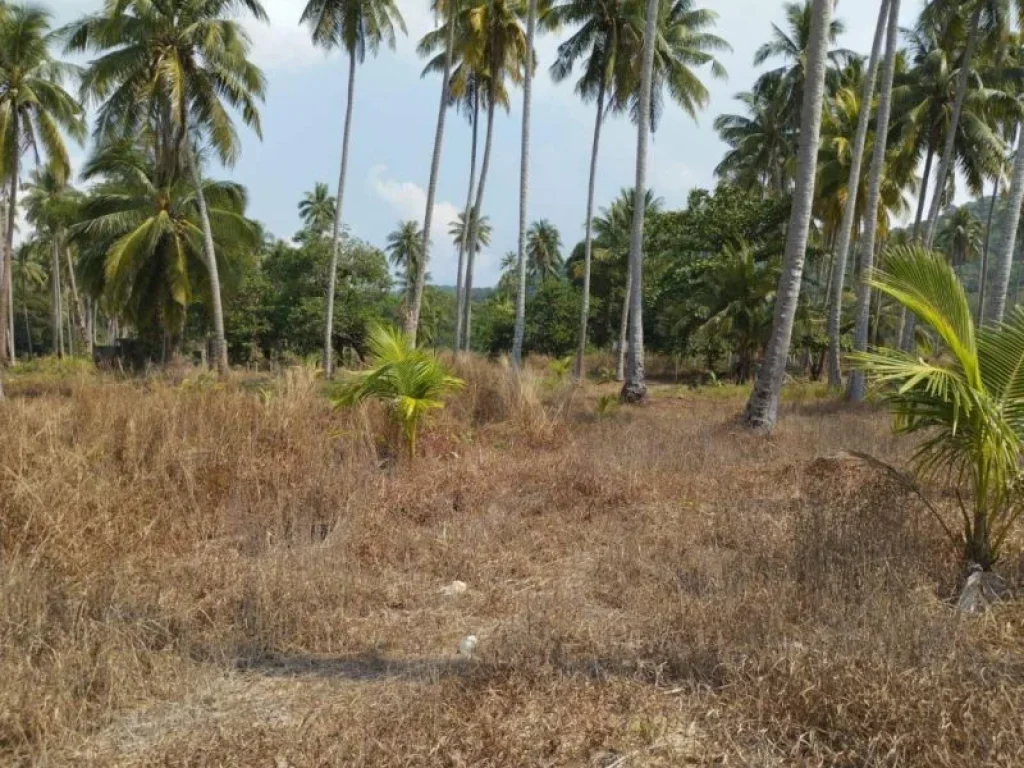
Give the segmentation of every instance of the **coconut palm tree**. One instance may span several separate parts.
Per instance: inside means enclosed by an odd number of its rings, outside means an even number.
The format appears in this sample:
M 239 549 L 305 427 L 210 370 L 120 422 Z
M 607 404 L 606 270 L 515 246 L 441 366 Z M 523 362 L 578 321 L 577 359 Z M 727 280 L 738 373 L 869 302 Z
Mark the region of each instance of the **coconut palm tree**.
M 58 356 L 63 356 L 65 348 L 64 341 L 61 278 L 61 253 L 65 252 L 72 291 L 72 299 L 80 335 L 88 346 L 85 312 L 78 292 L 71 252 L 72 248 L 68 241 L 68 229 L 77 221 L 81 203 L 81 195 L 69 185 L 66 172 L 58 166 L 51 165 L 32 171 L 24 201 L 25 218 L 34 228 L 38 244 L 48 250 L 50 257 L 51 310 L 55 343 L 54 350 Z
M 854 228 L 861 177 L 861 167 L 867 138 L 875 85 L 889 13 L 889 0 L 882 0 L 866 74 L 864 75 L 860 103 L 860 109 L 854 141 L 851 150 L 849 175 L 837 245 L 835 267 L 830 288 L 830 299 L 827 331 L 828 341 L 827 369 L 829 386 L 836 389 L 842 386 L 840 367 L 840 329 L 845 270 Z
M 729 148 L 715 171 L 716 176 L 729 181 L 746 190 L 758 189 L 762 197 L 767 190 L 776 195 L 784 194 L 789 185 L 787 166 L 794 153 L 794 136 L 787 123 L 786 96 L 781 77 L 773 76 L 763 80 L 756 91 L 738 93 L 735 97 L 745 108 L 746 114 L 724 114 L 715 119 L 714 128 Z
M 555 63 L 551 67 L 552 78 L 559 83 L 570 76 L 577 63 L 581 63 L 582 73 L 576 84 L 576 93 L 585 101 L 593 100 L 597 105 L 591 151 L 585 220 L 583 282 L 579 337 L 574 373 L 577 380 L 582 377 L 587 340 L 593 248 L 593 223 L 597 165 L 602 126 L 607 110 L 621 109 L 624 99 L 621 84 L 626 57 L 623 53 L 625 45 L 624 40 L 629 32 L 626 3 L 621 0 L 564 0 L 550 9 L 549 14 L 552 24 L 578 27 L 570 37 L 559 45 Z
M 70 171 L 68 148 L 62 132 L 81 142 L 86 135 L 81 106 L 61 85 L 74 68 L 53 58 L 50 52 L 56 40 L 56 34 L 51 28 L 49 14 L 41 9 L 25 6 L 5 6 L 0 14 L 0 150 L 0 181 L 7 186 L 5 239 L 0 271 L 0 365 L 8 362 L 10 326 L 8 320 L 11 309 L 14 239 L 17 217 L 22 154 L 29 148 L 42 152 L 53 169 L 67 178 Z
M 146 333 L 161 332 L 165 339 L 180 339 L 189 306 L 196 297 L 209 306 L 212 302 L 214 288 L 209 270 L 205 266 L 203 211 L 193 183 L 180 173 L 165 173 L 153 148 L 126 141 L 108 145 L 87 162 L 82 177 L 98 182 L 81 205 L 80 222 L 71 228 L 72 241 L 81 247 L 83 280 L 102 299 L 111 313 Z M 228 270 L 240 255 L 258 249 L 263 241 L 259 227 L 244 216 L 247 199 L 244 188 L 234 183 L 204 181 L 202 191 L 222 270 Z
M 984 226 L 968 207 L 964 206 L 957 209 L 943 220 L 936 238 L 936 245 L 947 257 L 954 269 L 976 260 L 983 248 Z
M 867 350 L 871 303 L 871 286 L 869 282 L 875 259 L 877 212 L 879 208 L 885 171 L 888 131 L 877 131 L 869 174 L 869 184 L 867 195 L 865 227 L 861 237 L 860 278 L 857 287 L 854 350 L 861 353 Z M 899 33 L 899 15 L 901 0 L 890 0 L 890 11 L 886 41 L 886 46 L 880 90 L 877 125 L 889 126 L 893 101 L 893 87 L 897 62 L 897 52 Z M 854 371 L 849 378 L 847 395 L 850 400 L 859 401 L 865 397 L 865 382 L 861 371 Z
M 317 237 L 322 237 L 332 228 L 336 207 L 336 199 L 330 195 L 329 188 L 326 183 L 317 182 L 313 190 L 306 193 L 298 205 L 299 215 L 305 229 Z
M 803 86 L 803 100 L 797 173 L 795 180 L 792 209 L 770 340 L 764 362 L 745 410 L 744 420 L 749 427 L 769 431 L 774 428 L 800 291 L 813 203 L 818 151 L 829 54 L 829 43 L 832 24 L 833 0 L 814 0 L 807 51 L 806 76 Z
M 506 79 L 516 83 L 523 81 L 525 67 L 533 65 L 532 52 L 526 34 L 519 20 L 520 0 L 486 0 L 467 9 L 466 38 L 460 47 L 463 52 L 464 64 L 485 75 L 487 118 L 487 125 L 479 178 L 473 210 L 482 211 L 491 155 L 495 106 L 501 101 Z M 469 247 L 467 253 L 464 289 L 463 349 L 468 350 L 471 341 L 472 293 L 476 248 Z M 478 218 L 470 216 L 467 242 L 480 244 L 475 232 Z
M 467 226 L 467 215 L 461 211 L 450 224 L 448 233 L 456 247 L 461 247 L 467 243 L 468 233 L 471 227 Z M 492 227 L 488 216 L 482 216 L 473 228 L 475 238 L 472 246 L 478 250 L 491 245 Z
M 422 232 L 416 221 L 409 220 L 400 223 L 398 227 L 388 235 L 385 249 L 393 266 L 399 270 L 402 276 L 404 291 L 405 312 L 409 313 L 415 287 L 416 276 L 421 266 L 424 253 L 423 249 Z
M 529 162 L 533 73 L 536 66 L 534 50 L 534 41 L 537 16 L 537 0 L 527 0 L 526 31 L 527 64 L 524 68 L 523 85 L 523 107 L 521 137 L 521 152 L 519 202 L 519 220 L 517 244 L 517 277 L 516 306 L 511 360 L 513 368 L 517 370 L 521 366 L 523 341 L 525 330 L 525 314 L 527 282 L 527 268 L 526 264 L 529 176 Z
M 552 278 L 557 278 L 561 272 L 564 263 L 561 252 L 562 244 L 560 233 L 556 227 L 547 219 L 542 219 L 533 223 L 527 234 L 526 251 L 527 271 L 534 282 L 538 282 Z
M 358 65 L 364 62 L 367 51 L 376 54 L 383 43 L 394 49 L 397 30 L 406 31 L 404 20 L 394 0 L 309 0 L 299 21 L 310 28 L 313 43 L 329 51 L 340 49 L 348 56 L 348 80 L 340 168 L 332 235 L 332 250 L 328 284 L 324 344 L 324 366 L 326 377 L 331 378 L 333 371 L 333 324 L 338 264 L 341 248 L 342 218 L 355 90 L 355 76 Z
M 1011 4 L 1019 17 L 1024 21 L 1024 3 L 1019 0 L 971 0 L 967 3 L 949 0 L 933 0 L 926 8 L 921 20 L 921 27 L 959 28 L 967 18 L 966 38 L 958 64 L 955 95 L 950 122 L 938 167 L 925 236 L 925 246 L 930 248 L 936 235 L 939 215 L 942 207 L 947 181 L 954 167 L 956 135 L 967 98 L 978 48 L 988 39 L 1000 38 L 1006 34 L 1010 23 Z
M 871 286 L 908 308 L 931 330 L 941 351 L 927 359 L 891 348 L 856 354 L 854 363 L 877 383 L 882 400 L 894 412 L 896 432 L 924 434 L 912 458 L 918 473 L 967 487 L 966 499 L 962 501 L 962 529 L 958 532 L 940 520 L 947 535 L 962 548 L 965 567 L 973 563 L 988 571 L 996 562 L 1012 528 L 1024 509 L 1019 492 L 1024 434 L 1024 309 L 1015 308 L 1005 322 L 976 328 L 964 287 L 945 257 L 916 245 L 900 247 L 887 254 L 885 271 L 872 274 Z
M 422 236 L 422 258 L 412 279 L 410 296 L 405 318 L 404 332 L 415 346 L 417 338 L 419 321 L 430 253 L 432 217 L 434 211 L 438 176 L 440 167 L 446 116 L 451 100 L 451 88 L 450 79 L 455 53 L 455 20 L 458 15 L 458 0 L 433 0 L 433 12 L 437 18 L 446 17 L 448 21 L 445 40 L 440 100 L 428 184 Z
M 760 66 L 773 59 L 782 59 L 784 63 L 762 75 L 755 84 L 755 93 L 766 87 L 772 89 L 781 88 L 784 95 L 784 123 L 792 130 L 799 128 L 805 83 L 811 63 L 809 55 L 814 19 L 813 0 L 785 3 L 786 29 L 773 24 L 771 38 L 755 51 L 754 66 Z M 826 75 L 835 83 L 840 71 L 857 54 L 846 49 L 833 49 L 826 54 L 832 71 Z M 846 29 L 842 20 L 832 19 L 828 31 L 828 44 L 833 46 Z
M 239 139 L 228 107 L 237 112 L 248 127 L 261 137 L 259 104 L 265 94 L 265 77 L 249 59 L 251 43 L 236 14 L 244 13 L 262 21 L 268 18 L 259 0 L 172 0 L 157 3 L 150 0 L 107 0 L 103 12 L 82 19 L 65 30 L 69 52 L 99 52 L 82 77 L 82 93 L 100 102 L 94 133 L 98 146 L 117 138 L 133 138 L 146 131 L 156 137 L 156 159 L 161 179 L 175 173 L 188 173 L 195 191 L 202 231 L 203 251 L 209 275 L 216 361 L 221 374 L 228 368 L 219 268 L 210 213 L 204 195 L 205 185 L 196 148 L 206 142 L 225 166 L 235 163 L 239 152 Z
M 628 266 L 630 278 L 629 301 L 629 351 L 624 383 L 620 395 L 620 401 L 628 403 L 638 403 L 645 400 L 647 391 L 645 377 L 643 347 L 642 293 L 643 235 L 646 196 L 635 195 L 630 233 L 629 258 Z M 634 190 L 646 190 L 647 150 L 651 123 L 654 64 L 657 42 L 659 11 L 659 0 L 647 0 L 644 31 L 642 39 L 642 55 L 636 116 L 637 127 L 636 178 Z

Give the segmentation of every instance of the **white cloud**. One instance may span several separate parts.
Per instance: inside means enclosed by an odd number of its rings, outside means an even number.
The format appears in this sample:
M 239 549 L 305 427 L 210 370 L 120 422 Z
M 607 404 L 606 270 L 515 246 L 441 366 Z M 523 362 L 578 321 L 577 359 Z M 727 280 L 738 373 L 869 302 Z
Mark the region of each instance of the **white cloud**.
M 263 4 L 269 18 L 268 24 L 247 19 L 243 23 L 253 42 L 252 58 L 259 66 L 269 69 L 294 69 L 318 63 L 324 59 L 325 53 L 313 45 L 307 28 L 298 24 L 304 4 L 299 0 L 264 0 Z
M 388 178 L 388 168 L 383 165 L 376 165 L 369 170 L 368 185 L 375 196 L 389 205 L 397 219 L 423 221 L 426 205 L 426 191 L 416 183 Z M 443 284 L 454 283 L 457 265 L 447 235 L 449 227 L 458 215 L 460 208 L 449 201 L 435 201 L 431 224 L 431 272 L 435 282 Z

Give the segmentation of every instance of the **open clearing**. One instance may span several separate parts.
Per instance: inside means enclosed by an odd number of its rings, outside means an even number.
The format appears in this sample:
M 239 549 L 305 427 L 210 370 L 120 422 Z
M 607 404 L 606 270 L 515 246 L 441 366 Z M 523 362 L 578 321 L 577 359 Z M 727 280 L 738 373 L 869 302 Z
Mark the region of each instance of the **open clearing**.
M 892 437 L 885 413 L 841 407 L 806 392 L 787 403 L 781 427 L 770 441 L 734 427 L 743 393 L 658 386 L 649 406 L 596 415 L 598 398 L 615 385 L 590 385 L 570 398 L 556 385 L 541 380 L 517 400 L 498 366 L 465 363 L 468 387 L 438 417 L 415 464 L 392 458 L 383 415 L 372 408 L 332 413 L 316 382 L 299 371 L 265 382 L 67 380 L 10 382 L 11 400 L 0 413 L 0 676 L 0 762 L 6 764 L 112 766 L 533 766 L 826 765 L 1015 766 L 1024 764 L 1024 611 L 1011 601 L 978 618 L 960 618 L 945 599 L 956 589 L 955 557 L 935 524 L 899 482 L 840 451 L 860 451 L 902 465 L 910 446 Z M 469 633 L 479 638 L 472 658 L 455 653 Z M 954 500 L 933 488 L 940 508 L 955 516 Z M 441 592 L 456 579 L 468 586 L 460 595 Z M 1016 562 L 1001 569 L 1016 579 Z

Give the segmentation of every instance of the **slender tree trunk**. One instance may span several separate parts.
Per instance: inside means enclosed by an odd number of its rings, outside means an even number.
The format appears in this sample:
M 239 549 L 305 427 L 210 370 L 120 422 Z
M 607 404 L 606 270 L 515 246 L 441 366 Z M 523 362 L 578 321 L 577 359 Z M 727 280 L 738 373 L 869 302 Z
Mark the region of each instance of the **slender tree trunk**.
M 979 296 L 976 320 L 976 325 L 980 327 L 985 317 L 985 309 L 986 289 L 991 233 L 993 218 L 999 195 L 1001 174 L 997 174 L 993 184 L 993 190 L 989 206 L 986 223 L 983 250 L 979 273 Z
M 492 146 L 495 103 L 495 95 L 493 89 L 488 98 L 486 135 L 479 182 L 476 192 L 476 199 L 469 225 L 468 250 L 464 288 L 465 300 L 464 298 L 463 348 L 468 351 L 471 345 L 472 296 L 473 274 L 476 254 L 479 248 L 478 225 L 482 215 L 485 187 L 489 166 Z
M 861 98 L 861 108 L 853 147 L 846 202 L 840 227 L 835 269 L 832 274 L 830 284 L 831 292 L 827 327 L 828 343 L 827 367 L 829 387 L 836 390 L 842 388 L 842 377 L 840 361 L 840 332 L 845 272 L 855 222 L 862 164 L 872 110 L 871 108 L 886 27 L 890 0 L 882 0 L 867 72 L 865 76 Z
M 328 287 L 323 357 L 325 375 L 329 380 L 333 375 L 333 336 L 334 306 L 337 283 L 337 273 L 341 247 L 343 204 L 347 169 L 355 84 L 356 61 L 356 51 L 354 47 L 349 53 L 349 69 L 346 111 L 343 134 L 341 161 L 332 236 L 332 248 L 328 279 Z
M 440 102 L 428 185 L 423 230 L 422 258 L 417 266 L 411 292 L 411 296 L 405 320 L 405 331 L 415 346 L 417 336 L 426 277 L 430 255 L 432 218 L 434 210 L 437 184 L 442 153 L 445 122 L 449 99 L 449 82 L 453 56 L 456 11 L 458 4 L 452 0 L 448 1 L 449 12 L 448 27 Z
M 630 241 L 629 260 L 631 275 L 629 325 L 629 348 L 624 382 L 619 399 L 625 403 L 639 403 L 646 399 L 647 390 L 645 378 L 642 306 L 643 290 L 643 234 L 645 218 L 647 153 L 649 140 L 654 56 L 660 0 L 647 0 L 640 86 L 633 216 Z
M 1024 133 L 1018 141 L 1011 182 L 1009 199 L 995 246 L 995 272 L 993 278 L 992 300 L 987 319 L 994 324 L 1002 321 L 1006 306 L 1022 204 L 1024 204 Z
M 523 107 L 521 141 L 521 154 L 519 216 L 519 226 L 517 252 L 517 289 L 512 358 L 512 366 L 518 370 L 522 362 L 523 339 L 525 330 L 526 279 L 526 260 L 525 256 L 528 214 L 530 128 L 533 72 L 534 66 L 533 58 L 537 0 L 529 0 L 527 19 L 527 54 L 528 58 L 523 83 Z
M 881 197 L 881 187 L 885 170 L 885 157 L 892 104 L 892 93 L 898 45 L 900 0 L 891 0 L 885 61 L 882 79 L 877 124 L 881 127 L 877 134 L 870 172 L 866 216 L 865 230 L 861 239 L 861 269 L 857 287 L 857 309 L 854 344 L 855 352 L 867 351 L 870 318 L 871 290 L 869 282 L 874 263 L 878 216 Z M 850 376 L 848 394 L 849 400 L 862 401 L 865 395 L 865 381 L 863 372 L 854 370 Z
M 980 36 L 980 26 L 981 3 L 977 2 L 973 15 L 971 16 L 969 32 L 957 81 L 954 105 L 951 120 L 939 166 L 935 184 L 935 191 L 930 209 L 925 241 L 926 247 L 930 249 L 933 245 L 943 198 L 943 192 L 949 175 L 953 169 L 955 140 L 968 90 L 971 67 Z
M 626 270 L 626 280 L 620 324 L 619 341 L 617 353 L 616 381 L 625 382 L 626 358 L 628 346 L 629 312 L 632 287 L 632 274 L 630 266 L 627 261 Z
M 8 339 L 9 329 L 6 320 L 9 311 L 10 293 L 10 283 L 12 279 L 13 251 L 13 242 L 16 225 L 17 197 L 20 168 L 20 154 L 15 152 L 11 162 L 7 208 L 7 223 L 2 264 L 0 264 L 0 319 L 4 319 L 0 324 L 0 366 L 10 363 L 8 352 Z M 19 113 L 14 109 L 11 113 L 11 135 L 19 136 Z
M 775 427 L 796 312 L 798 306 L 809 230 L 814 200 L 815 182 L 828 58 L 829 31 L 833 10 L 833 0 L 814 0 L 807 60 L 807 72 L 802 109 L 797 175 L 783 267 L 777 294 L 772 333 L 766 350 L 764 364 L 759 372 L 744 414 L 744 421 L 749 427 L 769 431 Z
M 473 216 L 473 201 L 475 193 L 479 114 L 479 90 L 474 90 L 473 103 L 470 173 L 462 232 L 459 243 L 458 254 L 456 308 L 455 350 L 460 351 L 463 346 L 463 326 L 465 311 L 464 283 L 465 279 L 465 264 L 469 240 L 470 221 Z
M 62 295 L 62 309 L 65 304 L 68 304 L 68 309 L 64 317 L 65 325 L 66 323 L 67 343 L 67 349 L 69 357 L 74 357 L 75 353 L 74 336 L 72 322 L 72 310 L 68 302 L 66 302 Z
M 8 284 L 8 304 L 9 346 L 10 360 L 12 364 L 16 362 L 15 318 L 16 314 L 14 298 L 13 275 Z M 11 267 L 13 271 L 13 260 Z
M 596 101 L 597 106 L 592 146 L 586 210 L 584 250 L 584 271 L 579 334 L 575 364 L 574 375 L 577 381 L 583 379 L 587 342 L 590 302 L 593 235 L 593 215 L 596 181 L 596 175 L 601 129 L 603 117 L 605 82 L 603 77 L 599 83 Z
M 211 303 L 211 312 L 214 325 L 214 351 L 219 375 L 228 374 L 228 361 L 221 290 L 216 253 L 208 207 L 206 202 L 201 173 L 189 138 L 186 134 L 185 140 L 184 153 L 195 190 L 202 225 L 204 252 L 210 281 Z
M 937 137 L 930 136 L 918 199 L 918 203 L 912 237 L 915 242 L 919 241 L 923 219 L 928 187 L 932 171 Z M 909 349 L 910 342 L 913 338 L 916 322 L 914 317 L 909 317 L 906 308 L 901 307 L 900 319 L 896 342 L 901 349 Z
M 92 357 L 92 347 L 91 340 L 88 330 L 87 314 L 80 295 L 77 288 L 77 282 L 70 248 L 65 248 L 65 254 L 66 262 L 69 273 L 70 287 L 77 326 L 88 356 Z
M 51 314 L 53 334 L 53 352 L 55 356 L 62 357 L 64 353 L 63 326 L 62 317 L 59 247 L 55 234 L 51 246 Z

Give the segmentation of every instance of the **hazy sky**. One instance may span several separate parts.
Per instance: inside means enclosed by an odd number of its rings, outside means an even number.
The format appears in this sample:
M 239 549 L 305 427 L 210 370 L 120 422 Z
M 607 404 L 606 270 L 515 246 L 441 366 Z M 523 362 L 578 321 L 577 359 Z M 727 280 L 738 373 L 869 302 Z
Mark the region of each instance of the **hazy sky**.
M 296 25 L 305 0 L 263 0 L 271 25 L 248 24 L 254 43 L 254 58 L 267 74 L 269 86 L 263 113 L 264 141 L 243 131 L 243 154 L 235 169 L 216 171 L 248 186 L 252 214 L 278 236 L 288 238 L 298 229 L 297 202 L 319 180 L 336 188 L 347 73 L 345 60 L 338 54 L 327 55 L 311 46 L 306 30 Z M 423 63 L 415 54 L 415 41 L 434 25 L 427 1 L 397 0 L 410 32 L 396 48 L 368 61 L 357 70 L 353 136 L 343 218 L 354 234 L 380 246 L 399 221 L 412 218 L 422 222 L 440 88 L 439 77 L 420 78 Z M 784 23 L 783 0 L 703 0 L 702 5 L 719 13 L 717 31 L 734 49 L 721 57 L 730 75 L 726 81 L 707 79 L 712 95 L 709 107 L 696 124 L 676 107 L 668 105 L 649 150 L 649 183 L 669 207 L 683 207 L 690 188 L 713 185 L 713 170 L 725 150 L 711 126 L 716 115 L 737 109 L 732 95 L 748 88 L 758 73 L 751 63 L 755 49 L 769 37 L 772 23 Z M 549 35 L 538 40 L 540 63 L 535 89 L 529 220 L 548 218 L 559 227 L 567 251 L 581 238 L 594 107 L 576 99 L 571 82 L 555 86 L 546 72 L 559 40 Z M 484 286 L 496 282 L 501 254 L 516 247 L 518 212 L 519 146 L 521 92 L 513 92 L 513 111 L 496 119 L 493 155 L 483 208 L 495 228 L 491 248 L 480 256 L 475 283 Z M 455 256 L 447 233 L 448 223 L 465 204 L 469 159 L 469 130 L 464 118 L 449 114 L 433 229 L 431 272 L 434 283 L 455 283 Z M 597 183 L 597 203 L 601 207 L 634 181 L 635 130 L 625 117 L 611 119 L 604 128 Z M 878 0 L 840 0 L 838 16 L 847 26 L 839 45 L 865 53 L 869 51 L 878 9 Z M 103 0 L 48 0 L 59 24 L 100 7 Z M 920 0 L 904 0 L 903 23 L 910 24 L 920 8 Z

